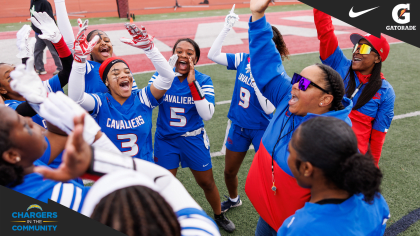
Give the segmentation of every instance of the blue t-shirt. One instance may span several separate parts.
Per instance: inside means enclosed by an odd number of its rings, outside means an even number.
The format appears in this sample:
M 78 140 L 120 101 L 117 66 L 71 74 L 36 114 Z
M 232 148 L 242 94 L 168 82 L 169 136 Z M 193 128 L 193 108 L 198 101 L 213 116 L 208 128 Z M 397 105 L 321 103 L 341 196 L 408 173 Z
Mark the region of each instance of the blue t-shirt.
M 387 204 L 382 195 L 374 199 L 373 205 L 369 204 L 362 200 L 364 196 L 361 194 L 359 195 L 354 195 L 340 204 L 319 204 L 307 202 L 303 208 L 296 211 L 296 213 L 285 220 L 278 231 L 277 235 L 281 236 L 292 235 L 309 235 L 313 236 L 318 235 L 369 235 L 374 236 L 379 235 L 383 235 L 386 227 L 386 223 L 390 216 L 390 212 Z
M 86 65 L 85 82 L 85 92 L 88 93 L 107 93 L 108 89 L 103 82 L 99 74 L 99 69 L 101 65 L 102 64 L 94 61 L 87 61 Z M 138 88 L 134 79 L 132 89 L 134 90 L 138 89 Z
M 152 127 L 152 114 L 153 108 L 157 106 L 161 103 L 162 99 L 156 100 L 152 94 L 149 87 L 146 87 L 140 90 L 134 90 L 129 98 L 122 105 L 115 100 L 110 93 L 98 93 L 90 94 L 95 100 L 95 107 L 91 114 L 101 128 L 101 129 L 122 153 L 134 157 L 153 162 L 152 135 L 151 129 Z
M 198 113 L 189 87 L 187 77 L 182 82 L 176 77 L 173 81 L 170 89 L 165 93 L 163 101 L 159 108 L 159 113 L 157 123 L 156 135 L 162 138 L 174 138 L 190 131 L 193 131 L 204 126 L 203 120 Z M 209 102 L 214 104 L 214 88 L 210 77 L 196 70 L 195 71 L 195 78 L 201 87 L 205 95 L 205 99 Z M 149 81 L 149 85 L 158 77 L 158 72 L 156 72 Z
M 227 69 L 232 70 L 237 70 L 235 84 L 231 103 L 228 115 L 228 118 L 235 124 L 243 128 L 252 129 L 260 129 L 265 130 L 273 116 L 272 114 L 268 115 L 263 110 L 255 93 L 254 89 L 251 85 L 250 73 L 246 71 L 247 66 L 250 62 L 249 54 L 244 53 L 230 54 L 226 54 L 228 64 Z
M 45 179 L 42 175 L 36 173 L 32 173 L 24 176 L 23 183 L 13 187 L 10 187 L 11 189 L 41 201 L 48 203 L 48 199 L 55 201 L 67 207 L 76 211 L 80 212 L 82 208 L 83 202 L 90 188 L 91 187 L 86 187 L 72 180 L 66 183 L 54 181 L 49 179 Z M 51 149 L 50 144 L 46 138 L 48 144 L 47 148 L 44 153 L 39 159 L 34 162 L 34 166 L 46 166 L 45 162 L 48 163 L 50 157 Z
M 63 92 L 60 81 L 57 74 L 50 79 L 43 82 L 45 89 L 46 87 L 47 92 L 56 92 L 60 91 Z M 15 110 L 22 103 L 26 101 L 9 100 L 5 100 L 5 105 Z M 42 127 L 47 128 L 46 125 L 45 121 L 42 117 L 37 114 L 31 118 L 36 123 Z

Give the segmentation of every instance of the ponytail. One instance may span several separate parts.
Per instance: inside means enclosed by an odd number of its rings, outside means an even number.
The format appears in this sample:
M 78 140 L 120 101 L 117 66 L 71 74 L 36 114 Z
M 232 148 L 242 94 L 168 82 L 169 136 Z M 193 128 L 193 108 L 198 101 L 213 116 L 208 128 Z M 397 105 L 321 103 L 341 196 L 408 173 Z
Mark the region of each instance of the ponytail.
M 287 47 L 282 35 L 278 29 L 274 26 L 272 26 L 273 33 L 273 37 L 272 39 L 274 42 L 279 53 L 280 53 L 282 60 L 286 59 L 285 58 L 289 59 L 289 57 L 288 57 L 290 54 Z
M 372 156 L 368 154 L 364 155 L 360 153 L 356 153 L 340 164 L 339 173 L 341 173 L 342 177 L 334 181 L 336 186 L 350 193 L 350 195 L 363 193 L 365 202 L 372 203 L 375 196 L 377 196 L 380 191 L 380 186 L 382 178 L 383 177 L 381 172 L 374 164 Z

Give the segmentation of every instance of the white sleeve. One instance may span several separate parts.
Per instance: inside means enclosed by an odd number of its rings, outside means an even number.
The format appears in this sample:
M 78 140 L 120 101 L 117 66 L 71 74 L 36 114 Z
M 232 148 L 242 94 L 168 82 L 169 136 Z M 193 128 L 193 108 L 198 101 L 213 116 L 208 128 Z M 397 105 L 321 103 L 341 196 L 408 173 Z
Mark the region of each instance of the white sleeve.
M 57 20 L 57 24 L 60 31 L 69 49 L 74 53 L 73 50 L 73 45 L 75 40 L 72 28 L 69 20 L 67 11 L 66 9 L 65 0 L 54 0 L 56 12 Z
M 151 61 L 159 74 L 159 75 L 153 83 L 154 87 L 160 90 L 167 90 L 171 87 L 173 80 L 175 77 L 175 75 L 171 67 L 168 62 L 163 56 L 157 48 L 158 47 L 154 47 L 153 49 L 144 51 L 146 55 Z
M 94 110 L 95 106 L 95 99 L 91 96 L 84 92 L 85 88 L 85 79 L 86 67 L 86 63 L 79 63 L 73 60 L 73 64 L 69 79 L 68 86 L 68 96 L 85 109 L 85 110 L 90 111 Z
M 194 100 L 195 105 L 198 113 L 203 120 L 207 121 L 211 119 L 214 113 L 215 107 L 214 109 L 214 104 L 209 102 L 205 99 L 201 100 Z
M 92 147 L 97 148 L 114 153 L 118 153 L 121 154 L 121 152 L 115 145 L 107 136 L 106 134 L 102 132 L 102 136 L 91 145 Z
M 226 53 L 221 53 L 222 45 L 224 40 L 228 33 L 230 29 L 231 28 L 224 27 L 214 42 L 208 53 L 208 58 L 216 63 L 220 64 L 221 65 L 228 66 L 228 63 Z
M 268 115 L 273 113 L 275 109 L 274 105 L 265 97 L 264 97 L 260 91 L 257 86 L 254 86 L 254 90 L 260 104 L 265 113 Z

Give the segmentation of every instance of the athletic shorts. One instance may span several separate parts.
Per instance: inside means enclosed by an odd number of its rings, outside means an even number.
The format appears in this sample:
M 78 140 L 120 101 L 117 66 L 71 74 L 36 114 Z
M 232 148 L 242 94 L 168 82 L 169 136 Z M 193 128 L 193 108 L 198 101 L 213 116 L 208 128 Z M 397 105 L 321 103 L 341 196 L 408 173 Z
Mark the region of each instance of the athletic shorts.
M 266 130 L 254 129 L 246 129 L 232 123 L 230 127 L 227 139 L 225 144 L 227 149 L 234 152 L 244 152 L 248 150 L 251 143 L 253 144 L 255 151 L 256 152 L 257 152 L 263 135 L 265 131 Z
M 204 141 L 204 136 L 203 138 L 204 130 L 199 135 L 193 136 L 183 137 L 185 136 L 179 136 L 175 138 L 169 139 L 162 138 L 155 134 L 154 155 L 155 163 L 169 170 L 172 169 L 178 168 L 181 162 L 182 169 L 188 167 L 193 170 L 198 171 L 204 171 L 208 170 L 212 168 L 212 163 L 210 153 L 210 145 L 207 150 Z

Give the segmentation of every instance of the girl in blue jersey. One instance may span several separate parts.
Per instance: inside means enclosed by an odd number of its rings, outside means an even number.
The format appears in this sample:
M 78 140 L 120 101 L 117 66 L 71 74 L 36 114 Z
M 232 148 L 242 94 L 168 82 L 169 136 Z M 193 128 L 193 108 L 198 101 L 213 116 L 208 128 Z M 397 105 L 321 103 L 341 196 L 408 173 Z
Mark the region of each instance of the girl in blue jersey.
M 144 27 L 140 30 L 137 26 L 127 24 L 126 27 L 134 39 L 120 39 L 125 43 L 144 50 L 146 54 L 151 60 L 160 75 L 151 85 L 140 90 L 133 90 L 132 87 L 134 79 L 127 64 L 123 59 L 115 57 L 105 60 L 101 65 L 99 72 L 103 82 L 108 88 L 108 92 L 104 93 L 85 93 L 85 83 L 86 57 L 92 50 L 94 43 L 85 50 L 82 45 L 87 43 L 85 38 L 76 39 L 75 46 L 80 39 L 80 50 L 75 50 L 75 56 L 82 59 L 73 62 L 73 69 L 70 76 L 69 83 L 69 96 L 86 110 L 90 112 L 104 132 L 119 149 L 123 153 L 135 157 L 144 159 L 153 162 L 152 135 L 151 131 L 152 125 L 152 109 L 162 102 L 162 98 L 166 91 L 171 85 L 174 77 L 174 73 L 166 60 L 155 46 L 147 34 Z M 100 37 L 97 34 L 91 42 L 96 40 Z
M 37 125 L 29 118 L 18 115 L 15 111 L 8 107 L 4 106 L 0 106 L 0 115 L 3 119 L 0 123 L 0 185 L 8 187 L 14 190 L 41 201 L 48 203 L 48 199 L 51 199 L 77 211 L 81 211 L 81 204 L 87 192 L 87 188 L 80 184 L 72 180 L 66 183 L 49 180 L 45 180 L 43 176 L 32 172 L 35 166 L 45 166 L 59 155 L 63 151 L 67 137 L 57 133 L 50 127 L 44 134 L 41 127 Z
M 85 93 L 107 93 L 108 89 L 102 80 L 99 73 L 99 69 L 102 63 L 113 56 L 113 44 L 108 36 L 105 32 L 98 29 L 90 31 L 86 37 L 89 42 L 96 36 L 99 36 L 99 40 L 90 53 L 90 60 L 86 60 L 85 81 Z M 74 46 L 75 39 L 68 15 L 66 9 L 64 1 L 62 2 L 56 2 L 56 13 L 58 21 L 58 26 L 63 35 L 65 41 L 70 48 Z M 80 28 L 87 27 L 88 21 L 86 19 L 84 23 L 78 18 L 78 23 Z M 136 80 L 133 80 L 132 90 L 137 89 Z
M 352 107 L 351 101 L 347 98 L 343 97 L 345 92 L 343 82 L 340 75 L 328 65 L 317 64 L 304 68 L 300 74 L 295 73 L 292 79 L 287 75 L 278 52 L 272 39 L 273 35 L 271 26 L 266 20 L 264 13 L 271 0 L 252 0 L 250 5 L 252 14 L 249 24 L 249 36 L 252 73 L 258 87 L 264 96 L 272 102 L 276 108 L 276 112 L 270 122 L 264 134 L 258 151 L 255 156 L 246 180 L 245 190 L 247 195 L 260 216 L 255 235 L 276 235 L 277 231 L 285 219 L 301 208 L 309 200 L 310 191 L 297 185 L 287 164 L 289 154 L 287 146 L 295 129 L 311 114 L 326 116 L 333 116 L 342 120 L 351 125 L 350 120 L 348 116 Z
M 235 21 L 239 19 L 237 15 L 233 12 L 235 4 L 230 13 L 225 20 L 225 25 L 209 51 L 208 58 L 217 63 L 227 67 L 228 69 L 237 70 L 234 90 L 228 116 L 232 123 L 229 129 L 225 143 L 226 147 L 225 166 L 224 176 L 226 185 L 229 193 L 229 197 L 226 201 L 222 202 L 222 211 L 224 212 L 233 207 L 237 207 L 243 204 L 237 190 L 238 186 L 237 173 L 251 143 L 252 143 L 257 153 L 261 139 L 270 120 L 275 107 L 268 99 L 263 96 L 254 81 L 250 67 L 250 58 L 249 54 L 245 53 L 230 54 L 221 52 L 223 42 L 226 36 L 232 27 Z M 288 50 L 281 34 L 276 27 L 272 26 L 274 36 L 272 37 L 277 49 L 283 59 L 289 54 Z
M 371 156 L 359 153 L 356 137 L 351 127 L 341 120 L 331 117 L 316 117 L 310 119 L 299 126 L 294 133 L 288 147 L 290 153 L 288 164 L 299 186 L 310 189 L 311 197 L 304 207 L 284 221 L 278 232 L 278 236 L 295 235 L 384 235 L 386 223 L 390 216 L 389 208 L 379 189 L 383 175 L 380 170 L 376 168 Z
M 187 38 L 177 40 L 173 48 L 173 53 L 179 56 L 175 68 L 177 75 L 171 87 L 166 93 L 162 103 L 159 107 L 159 112 L 155 137 L 154 151 L 155 163 L 169 170 L 175 176 L 180 163 L 183 168 L 189 167 L 199 185 L 204 191 L 206 198 L 210 204 L 214 212 L 216 222 L 220 224 L 226 231 L 232 232 L 235 228 L 234 224 L 225 216 L 221 209 L 219 193 L 213 177 L 211 157 L 210 154 L 210 144 L 204 126 L 203 120 L 210 120 L 214 112 L 214 88 L 210 77 L 194 69 L 194 65 L 198 62 L 200 55 L 200 48 L 194 40 Z M 155 73 L 149 83 L 154 83 L 159 76 L 159 73 Z

